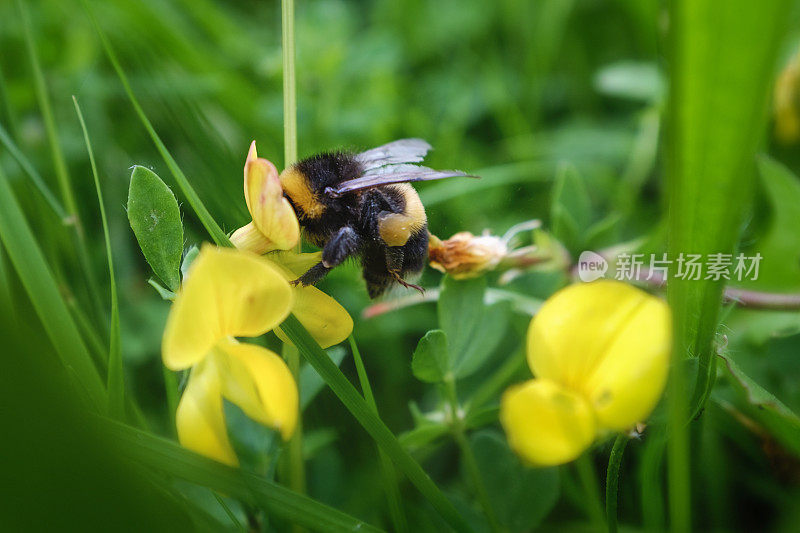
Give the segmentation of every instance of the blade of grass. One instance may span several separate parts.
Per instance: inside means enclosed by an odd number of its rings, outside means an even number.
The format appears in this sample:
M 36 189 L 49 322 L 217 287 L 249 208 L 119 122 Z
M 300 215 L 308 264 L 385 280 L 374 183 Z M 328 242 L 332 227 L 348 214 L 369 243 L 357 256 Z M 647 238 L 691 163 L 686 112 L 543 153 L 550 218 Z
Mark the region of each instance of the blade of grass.
M 20 15 L 22 30 L 34 80 L 34 91 L 36 95 L 44 123 L 57 180 L 66 209 L 70 216 L 76 217 L 75 223 L 79 225 L 78 218 L 77 205 L 74 195 L 71 180 L 58 138 L 58 132 L 47 92 L 44 78 L 35 45 L 31 25 L 27 8 L 22 0 L 16 0 L 17 9 Z
M 4 172 L 0 168 L 0 236 L 13 265 L 52 343 L 62 362 L 78 380 L 93 408 L 100 412 L 105 408 L 107 399 L 105 390 L 99 374 L 70 314 L 62 295 L 18 203 Z
M 349 411 L 389 457 L 395 465 L 418 489 L 450 526 L 459 531 L 471 531 L 470 527 L 451 503 L 422 468 L 408 453 L 339 369 L 294 316 L 290 315 L 280 327 L 299 350 L 301 354 L 315 369 Z
M 408 525 L 402 509 L 397 475 L 391 462 L 384 452 L 378 447 L 381 474 L 390 514 L 395 531 L 402 533 L 408 530 Z M 360 384 L 364 397 L 377 416 L 379 414 L 377 406 L 361 355 L 352 333 L 349 337 L 349 342 L 353 355 Z
M 732 254 L 735 250 L 750 200 L 755 176 L 755 157 L 766 123 L 766 106 L 778 49 L 788 17 L 788 2 L 753 3 L 748 0 L 702 2 L 675 0 L 669 4 L 669 94 L 666 125 L 668 133 L 665 157 L 669 196 L 669 221 L 668 250 L 673 261 L 677 261 L 679 254 Z M 670 526 L 673 531 L 688 531 L 691 526 L 691 499 L 688 421 L 700 413 L 709 395 L 715 374 L 713 342 L 718 323 L 724 280 L 705 279 L 697 280 L 678 277 L 674 271 L 668 285 L 668 298 L 673 312 L 675 344 L 669 390 L 668 455 Z M 698 372 L 693 394 L 689 394 L 685 383 L 683 359 L 697 356 Z
M 290 490 L 253 473 L 227 466 L 182 448 L 173 442 L 109 419 L 102 419 L 103 425 L 119 443 L 118 450 L 120 454 L 149 467 L 195 484 L 205 486 L 232 497 L 257 506 L 272 514 L 285 520 L 320 532 L 350 532 L 354 531 L 377 532 L 381 530 L 319 502 Z
M 127 77 L 120 64 L 112 45 L 103 31 L 88 0 L 81 0 L 84 7 L 100 39 L 107 56 L 119 78 L 127 96 L 140 120 L 145 128 L 181 190 L 203 225 L 216 244 L 220 246 L 232 246 L 228 237 L 222 230 L 211 215 L 177 163 L 158 135 L 147 117 L 133 92 Z
M 606 479 L 606 517 L 608 533 L 617 533 L 617 520 L 618 492 L 620 469 L 622 459 L 624 451 L 629 439 L 627 435 L 621 434 L 615 439 L 610 455 Z
M 213 491 L 213 495 L 219 504 L 223 509 L 230 520 L 238 531 L 247 532 L 247 529 L 239 521 L 220 495 Z
M 66 223 L 68 218 L 66 211 L 28 159 L 15 144 L 8 131 L 0 123 L 0 141 L 31 180 L 48 205 L 60 219 Z
M 99 285 L 94 274 L 78 209 L 71 180 L 59 140 L 58 130 L 50 102 L 41 66 L 35 44 L 27 7 L 22 0 L 17 0 L 16 4 L 21 19 L 24 38 L 34 79 L 34 89 L 44 122 L 56 176 L 67 216 L 61 219 L 74 227 L 74 249 L 69 249 L 77 260 L 86 283 L 86 289 L 95 315 L 99 320 L 103 316 Z
M 120 333 L 120 322 L 117 290 L 108 224 L 96 163 L 91 143 L 82 112 L 76 97 L 72 96 L 76 113 L 80 123 L 89 158 L 99 206 L 104 236 L 110 288 L 110 305 L 111 317 L 109 341 L 107 382 L 107 389 L 109 401 L 109 414 L 117 419 L 124 420 L 125 408 L 125 395 L 124 372 L 121 350 Z

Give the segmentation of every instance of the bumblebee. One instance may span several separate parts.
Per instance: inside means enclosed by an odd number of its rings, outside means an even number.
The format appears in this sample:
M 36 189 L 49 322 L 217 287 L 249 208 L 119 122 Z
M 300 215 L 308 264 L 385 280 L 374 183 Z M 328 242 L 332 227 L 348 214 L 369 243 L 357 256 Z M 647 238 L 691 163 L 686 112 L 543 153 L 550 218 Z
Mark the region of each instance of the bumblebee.
M 322 248 L 322 259 L 294 282 L 311 286 L 323 278 L 329 271 L 349 258 L 359 258 L 370 298 L 376 298 L 395 283 L 422 291 L 420 287 L 409 282 L 405 278 L 422 272 L 428 253 L 428 233 L 425 209 L 417 193 L 409 182 L 435 180 L 452 177 L 474 177 L 455 170 L 438 171 L 414 164 L 422 162 L 431 146 L 422 139 L 402 139 L 361 153 L 333 152 L 319 154 L 295 163 L 281 173 L 280 180 L 286 197 L 294 209 L 307 240 Z

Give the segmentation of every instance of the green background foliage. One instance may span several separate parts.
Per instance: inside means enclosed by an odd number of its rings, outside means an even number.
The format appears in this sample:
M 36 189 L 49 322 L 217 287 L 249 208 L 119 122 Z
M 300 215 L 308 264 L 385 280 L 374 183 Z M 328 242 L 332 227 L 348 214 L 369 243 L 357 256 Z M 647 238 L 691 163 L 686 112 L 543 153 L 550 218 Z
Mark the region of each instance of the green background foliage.
M 129 527 L 241 530 L 255 516 L 264 530 L 285 531 L 291 522 L 328 531 L 353 527 L 434 531 L 464 522 L 476 530 L 586 530 L 605 526 L 602 494 L 612 439 L 602 439 L 575 464 L 534 470 L 513 456 L 497 421 L 498 399 L 507 385 L 530 378 L 524 351 L 525 327 L 541 301 L 570 279 L 569 266 L 584 249 L 679 253 L 740 252 L 763 255 L 759 280 L 735 284 L 739 289 L 794 294 L 800 289 L 800 162 L 796 145 L 777 145 L 768 111 L 772 82 L 800 44 L 797 2 L 585 0 L 300 1 L 295 18 L 299 157 L 330 149 L 364 149 L 403 137 L 423 137 L 435 147 L 426 164 L 481 175 L 483 179 L 420 184 L 431 231 L 443 239 L 460 230 L 499 235 L 523 220 L 542 219 L 541 245 L 556 237 L 570 258 L 560 256 L 501 285 L 498 274 L 458 282 L 428 268 L 420 281 L 440 298 L 368 318 L 361 315 L 370 304 L 356 265 L 338 267 L 320 286 L 352 312 L 364 370 L 345 345 L 322 353 L 287 324 L 308 362 L 301 371 L 307 497 L 286 490 L 285 452 L 276 436 L 227 404 L 226 415 L 243 472 L 195 456 L 174 444 L 174 409 L 186 376 L 162 371 L 160 337 L 188 246 L 215 240 L 250 221 L 242 196 L 242 168 L 250 140 L 257 140 L 259 154 L 283 168 L 283 91 L 280 1 L 120 0 L 90 3 L 128 81 L 123 86 L 81 1 L 19 0 L 0 3 L 0 317 L 4 342 L 0 388 L 4 432 L 16 437 L 0 445 L 9 481 L 3 487 L 1 521 L 32 529 L 122 523 Z M 624 530 L 795 530 L 800 515 L 800 314 L 796 308 L 761 310 L 719 304 L 722 283 L 673 283 L 669 297 L 678 317 L 671 394 L 657 409 L 643 437 L 629 441 L 619 470 L 618 521 Z M 144 202 L 170 222 L 154 250 L 133 234 L 146 219 L 135 202 Z M 96 162 L 93 166 L 71 96 L 78 99 Z M 126 91 L 134 93 L 153 130 L 145 128 Z M 82 413 L 78 397 L 115 422 Z M 383 491 L 396 480 L 399 511 Z M 42 472 L 60 472 L 46 492 L 34 490 L 49 482 Z M 60 499 L 56 495 L 75 493 L 102 500 Z M 104 238 L 106 221 L 113 267 L 109 269 Z M 159 294 L 147 282 L 155 274 L 165 286 Z M 137 187 L 133 175 L 150 178 L 148 191 Z M 279 341 L 270 335 L 259 341 L 279 351 Z M 377 413 L 363 385 L 368 373 Z M 97 175 L 107 222 L 98 210 Z

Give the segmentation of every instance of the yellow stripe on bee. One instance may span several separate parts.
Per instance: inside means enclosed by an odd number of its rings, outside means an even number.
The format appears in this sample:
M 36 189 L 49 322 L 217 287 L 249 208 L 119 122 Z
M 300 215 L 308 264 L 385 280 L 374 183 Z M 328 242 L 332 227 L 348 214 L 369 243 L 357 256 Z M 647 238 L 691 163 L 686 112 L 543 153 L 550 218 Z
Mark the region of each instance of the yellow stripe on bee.
M 382 217 L 379 221 L 378 229 L 382 240 L 389 246 L 404 246 L 413 233 L 423 228 L 426 222 L 426 214 L 423 206 L 415 189 L 407 183 L 402 183 L 391 186 L 403 194 L 405 205 L 404 213 L 392 213 Z
M 279 177 L 282 187 L 294 204 L 302 210 L 304 215 L 310 218 L 318 218 L 325 211 L 325 207 L 317 198 L 311 189 L 307 177 L 296 168 L 292 166 L 282 172 Z

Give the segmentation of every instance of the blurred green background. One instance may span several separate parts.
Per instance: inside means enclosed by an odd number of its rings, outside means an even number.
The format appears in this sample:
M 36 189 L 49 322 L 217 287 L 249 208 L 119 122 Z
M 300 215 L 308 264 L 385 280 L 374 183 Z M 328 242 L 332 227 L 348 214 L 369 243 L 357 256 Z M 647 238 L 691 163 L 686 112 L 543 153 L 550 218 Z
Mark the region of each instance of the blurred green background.
M 427 208 L 431 232 L 443 238 L 462 230 L 500 234 L 516 223 L 540 217 L 549 226 L 554 179 L 565 163 L 578 171 L 590 197 L 590 213 L 579 249 L 596 249 L 641 238 L 645 250 L 664 251 L 662 216 L 666 211 L 658 144 L 665 89 L 662 41 L 664 10 L 659 2 L 631 0 L 470 0 L 299 1 L 296 24 L 299 157 L 338 148 L 364 149 L 403 137 L 423 137 L 435 147 L 427 163 L 434 168 L 458 168 L 484 177 L 481 181 L 458 180 L 418 186 Z M 249 221 L 242 195 L 242 168 L 250 140 L 257 140 L 259 154 L 283 168 L 283 142 L 280 2 L 269 1 L 175 0 L 113 0 L 92 3 L 151 122 L 217 221 L 228 233 Z M 131 165 L 147 165 L 176 190 L 168 171 L 130 105 L 81 4 L 73 0 L 24 0 L 60 142 L 86 233 L 94 276 L 107 288 L 102 229 L 86 150 L 71 99 L 74 94 L 81 104 L 96 155 L 108 213 L 120 298 L 123 354 L 127 385 L 157 433 L 169 436 L 160 358 L 160 338 L 169 307 L 147 283 L 151 273 L 128 226 L 125 209 Z M 719 530 L 794 529 L 800 521 L 800 465 L 796 456 L 747 425 L 725 397 L 707 409 L 693 471 L 697 527 Z M 355 266 L 337 268 L 321 286 L 350 310 L 383 419 L 396 435 L 414 427 L 411 400 L 426 410 L 436 406 L 437 396 L 410 373 L 410 356 L 419 338 L 436 324 L 435 307 L 429 303 L 368 320 L 358 318 L 369 302 Z M 329 391 L 322 391 L 304 415 L 309 449 L 309 495 L 375 524 L 387 524 L 373 443 Z M 0 3 L 0 123 L 53 190 L 57 190 L 54 167 L 19 10 L 12 1 Z M 726 315 L 723 328 L 738 364 L 794 411 L 800 410 L 800 318 L 797 312 L 732 312 Z M 10 179 L 65 294 L 86 324 L 89 343 L 103 351 L 108 331 L 73 260 L 70 240 L 7 150 L 1 150 L 0 166 Z M 783 190 L 758 185 L 744 231 L 743 250 L 758 249 L 765 235 L 777 240 L 779 249 L 797 254 L 799 183 L 791 173 Z M 647 505 L 647 472 L 660 472 L 663 465 L 647 463 L 647 449 L 633 442 L 623 465 L 620 522 L 643 529 L 658 523 L 664 502 Z M 553 510 L 523 527 L 588 527 L 573 467 L 562 467 Z M 457 455 L 447 442 L 420 455 L 434 478 L 447 480 L 448 493 L 467 503 Z M 511 287 L 531 297 L 544 297 L 567 278 L 563 272 L 523 275 Z M 40 326 L 17 278 L 3 261 L 17 319 Z M 518 349 L 528 318 L 515 316 L 492 364 Z M 790 268 L 763 282 L 770 290 L 798 290 L 798 255 Z M 766 149 L 796 173 L 800 168 L 797 145 L 776 147 L 769 134 Z M 183 208 L 188 246 L 208 239 L 191 210 Z M 432 530 L 441 526 L 426 507 L 412 507 L 412 524 Z M 796 23 L 781 48 L 781 66 L 793 55 L 800 33 Z M 436 286 L 440 274 L 429 270 L 423 277 L 424 286 Z M 463 387 L 477 387 L 491 370 L 486 368 Z M 341 367 L 355 382 L 353 360 L 346 356 Z M 402 495 L 414 502 L 419 496 L 405 484 Z

